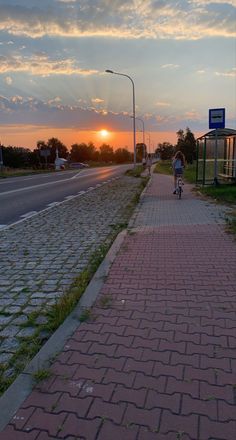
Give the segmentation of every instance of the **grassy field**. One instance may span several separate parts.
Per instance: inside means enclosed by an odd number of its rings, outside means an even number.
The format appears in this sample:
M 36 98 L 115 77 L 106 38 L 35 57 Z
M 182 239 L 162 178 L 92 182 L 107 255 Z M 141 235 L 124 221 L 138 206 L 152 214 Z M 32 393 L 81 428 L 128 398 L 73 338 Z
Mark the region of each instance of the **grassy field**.
M 37 174 L 53 172 L 55 171 L 50 169 L 44 170 L 25 169 L 23 169 L 5 168 L 4 171 L 0 171 L 0 178 L 14 177 L 21 176 Z
M 211 186 L 205 187 L 200 189 L 201 193 L 202 193 L 213 198 L 218 201 L 223 203 L 236 204 L 236 184 L 222 184 L 218 186 Z
M 164 174 L 173 175 L 173 172 L 170 160 L 167 160 L 163 161 L 159 161 L 156 165 L 154 171 L 155 172 L 160 174 Z M 189 182 L 191 183 L 195 183 L 196 175 L 196 165 L 195 163 L 193 164 L 188 164 L 185 169 L 184 172 L 184 179 Z

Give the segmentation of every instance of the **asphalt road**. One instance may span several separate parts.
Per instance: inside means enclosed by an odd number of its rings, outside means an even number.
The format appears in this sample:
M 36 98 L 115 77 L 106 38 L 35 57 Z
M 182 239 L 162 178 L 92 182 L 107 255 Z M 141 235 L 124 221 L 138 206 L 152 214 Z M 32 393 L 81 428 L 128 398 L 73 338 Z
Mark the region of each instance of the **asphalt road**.
M 24 218 L 32 215 L 44 209 L 57 202 L 61 202 L 68 197 L 77 195 L 79 192 L 88 190 L 88 189 L 106 181 L 121 174 L 126 170 L 132 167 L 132 165 L 123 165 L 119 166 L 111 166 L 85 169 L 81 170 L 71 170 L 54 173 L 25 176 L 9 178 L 0 181 L 0 228 L 11 224 Z

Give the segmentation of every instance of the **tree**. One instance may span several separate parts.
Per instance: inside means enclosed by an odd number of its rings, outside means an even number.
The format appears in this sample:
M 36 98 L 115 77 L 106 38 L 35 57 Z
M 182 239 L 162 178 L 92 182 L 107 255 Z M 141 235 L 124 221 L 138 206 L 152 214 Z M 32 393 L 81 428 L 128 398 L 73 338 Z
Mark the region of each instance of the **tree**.
M 125 148 L 119 148 L 115 151 L 114 155 L 114 159 L 116 163 L 126 163 L 131 161 L 131 153 Z
M 142 143 L 137 143 L 136 146 L 136 158 L 138 162 L 141 162 L 143 157 L 146 157 L 147 152 L 147 148 L 146 144 Z
M 109 145 L 104 143 L 104 144 L 101 145 L 99 149 L 100 149 L 100 155 L 101 161 L 105 162 L 109 162 L 113 161 L 114 157 L 114 155 L 113 148 Z
M 68 150 L 66 146 L 59 140 L 56 138 L 50 138 L 47 142 L 47 149 L 48 147 L 51 151 L 50 158 L 51 162 L 55 163 L 54 162 L 56 158 L 56 150 L 58 150 L 58 153 L 59 157 L 64 158 L 66 159 L 68 156 Z
M 177 140 L 176 151 L 180 150 L 185 156 L 186 160 L 188 163 L 192 163 L 195 158 L 196 160 L 196 141 L 194 135 L 188 127 L 187 127 L 185 132 L 181 129 L 176 133 L 177 135 Z
M 20 147 L 16 147 L 10 146 L 6 147 L 2 146 L 2 152 L 4 164 L 6 166 L 14 168 L 24 168 L 29 166 L 30 162 L 30 155 L 33 153 L 28 149 Z
M 71 161 L 78 162 L 82 162 L 86 161 L 93 160 L 95 155 L 96 150 L 94 144 L 90 142 L 88 145 L 84 143 L 77 144 L 73 144 L 71 147 L 71 151 L 70 155 Z
M 171 143 L 168 142 L 158 143 L 158 147 L 155 152 L 160 154 L 161 161 L 162 160 L 168 160 L 172 158 L 174 154 L 175 148 Z

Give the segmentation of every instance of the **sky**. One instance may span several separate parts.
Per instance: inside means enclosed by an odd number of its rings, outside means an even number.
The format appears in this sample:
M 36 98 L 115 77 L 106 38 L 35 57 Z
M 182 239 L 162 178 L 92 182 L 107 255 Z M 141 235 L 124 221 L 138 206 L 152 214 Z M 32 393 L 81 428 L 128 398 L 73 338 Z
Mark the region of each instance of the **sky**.
M 35 149 L 37 141 L 57 137 L 69 148 L 74 143 L 93 141 L 97 147 L 105 141 L 115 148 L 127 147 L 132 151 L 133 141 L 133 86 L 130 77 L 135 85 L 136 142 L 142 142 L 144 122 L 145 141 L 152 152 L 160 141 L 176 142 L 176 131 L 189 127 L 196 137 L 208 131 L 208 111 L 212 108 L 226 108 L 226 128 L 236 128 L 236 0 L 39 0 L 0 0 L 0 141 L 4 146 L 11 145 Z M 129 76 L 130 78 L 106 73 L 106 69 Z

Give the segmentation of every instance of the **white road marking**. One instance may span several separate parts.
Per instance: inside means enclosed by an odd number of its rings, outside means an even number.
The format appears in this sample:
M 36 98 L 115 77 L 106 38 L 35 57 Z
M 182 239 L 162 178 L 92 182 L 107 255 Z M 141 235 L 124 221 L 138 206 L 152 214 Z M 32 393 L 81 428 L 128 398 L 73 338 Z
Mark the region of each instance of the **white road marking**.
M 28 218 L 33 216 L 39 213 L 37 212 L 39 211 L 32 211 L 27 213 L 26 213 L 20 216 L 22 218 Z
M 47 207 L 51 207 L 50 208 L 58 205 L 60 202 L 53 202 L 49 204 L 48 203 Z
M 13 190 L 2 192 L 1 191 L 0 196 L 8 195 L 14 193 L 21 192 L 33 189 L 40 188 L 52 185 L 55 185 L 72 180 L 74 177 L 75 176 L 51 182 L 43 183 L 30 186 Z M 93 170 L 89 171 L 85 170 L 81 170 L 83 171 L 76 177 L 79 178 L 86 177 L 90 175 L 98 173 L 97 172 L 97 170 Z M 107 183 L 107 181 L 105 181 L 102 183 Z
M 58 206 L 63 204 L 66 203 L 67 200 L 63 200 L 60 202 L 53 202 L 45 207 L 47 208 L 40 210 L 42 211 L 33 211 L 30 213 L 25 214 L 20 216 L 20 220 L 14 222 L 10 224 L 4 225 L 0 225 L 0 229 L 7 229 L 13 226 L 23 222 L 29 217 L 45 212 L 46 212 L 55 206 Z M 86 194 L 87 191 L 82 190 L 73 196 L 68 196 L 71 198 L 75 198 L 81 195 Z M 96 187 L 89 187 L 95 190 L 97 186 L 98 187 L 103 185 L 107 182 L 105 181 L 101 183 L 96 185 Z M 120 177 L 118 176 L 114 179 L 118 179 Z M 65 180 L 69 180 L 71 179 L 67 179 Z M 15 191 L 11 191 L 9 192 L 13 192 Z M 2 193 L 5 194 L 7 193 Z

